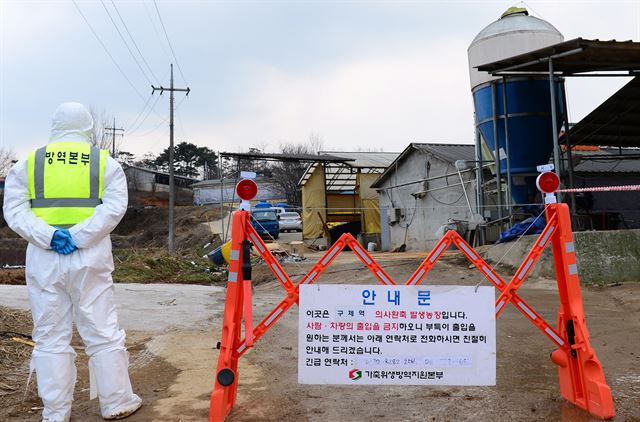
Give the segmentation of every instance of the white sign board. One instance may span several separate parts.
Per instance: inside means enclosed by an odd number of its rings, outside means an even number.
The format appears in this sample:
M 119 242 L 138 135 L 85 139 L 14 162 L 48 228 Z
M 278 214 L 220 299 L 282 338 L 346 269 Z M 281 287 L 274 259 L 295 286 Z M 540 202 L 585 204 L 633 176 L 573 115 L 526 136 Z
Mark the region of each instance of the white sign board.
M 495 297 L 493 287 L 455 286 L 387 286 L 357 285 L 301 285 L 300 289 L 298 382 L 302 384 L 353 384 L 452 385 L 495 385 L 496 375 Z

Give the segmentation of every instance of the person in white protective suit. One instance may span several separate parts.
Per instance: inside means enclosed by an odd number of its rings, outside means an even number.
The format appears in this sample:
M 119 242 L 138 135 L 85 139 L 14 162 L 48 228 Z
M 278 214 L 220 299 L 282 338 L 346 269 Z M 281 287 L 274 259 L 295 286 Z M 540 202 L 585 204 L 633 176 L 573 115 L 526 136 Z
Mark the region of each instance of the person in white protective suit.
M 89 362 L 91 399 L 98 397 L 102 416 L 106 419 L 119 419 L 129 416 L 142 406 L 142 399 L 132 392 L 128 371 L 128 355 L 125 345 L 125 333 L 119 326 L 114 300 L 112 279 L 113 263 L 110 234 L 124 215 L 128 202 L 126 178 L 120 165 L 106 153 L 89 144 L 94 122 L 90 114 L 80 103 L 63 103 L 55 110 L 49 144 L 31 153 L 28 159 L 17 162 L 6 177 L 3 210 L 5 219 L 10 227 L 29 242 L 26 257 L 26 279 L 33 320 L 33 339 L 36 343 L 32 354 L 31 369 L 36 371 L 38 393 L 44 404 L 43 421 L 69 421 L 76 377 L 75 352 L 70 345 L 73 319 L 86 346 Z

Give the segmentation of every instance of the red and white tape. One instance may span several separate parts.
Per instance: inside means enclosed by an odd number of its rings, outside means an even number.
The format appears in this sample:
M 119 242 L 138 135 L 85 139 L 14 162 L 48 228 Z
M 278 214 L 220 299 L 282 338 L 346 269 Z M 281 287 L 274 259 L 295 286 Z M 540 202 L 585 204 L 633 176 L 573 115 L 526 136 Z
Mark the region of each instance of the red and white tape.
M 617 191 L 640 191 L 640 185 L 623 185 L 621 186 L 610 186 L 596 187 L 580 188 L 564 189 L 560 189 L 556 192 L 565 193 L 588 192 L 594 192 Z

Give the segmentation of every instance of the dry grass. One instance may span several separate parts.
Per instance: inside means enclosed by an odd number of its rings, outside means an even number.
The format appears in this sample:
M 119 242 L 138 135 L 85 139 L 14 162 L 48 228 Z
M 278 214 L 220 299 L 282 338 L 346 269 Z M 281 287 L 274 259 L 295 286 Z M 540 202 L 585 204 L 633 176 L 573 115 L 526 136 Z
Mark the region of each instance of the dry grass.
M 32 350 L 32 346 L 19 341 L 14 340 L 14 338 L 29 341 L 31 338 L 30 334 L 32 327 L 31 317 L 29 312 L 9 309 L 0 307 L 0 374 L 2 374 L 0 381 L 0 397 L 15 395 L 22 395 L 25 391 L 25 381 L 27 380 L 29 372 L 29 363 Z M 29 394 L 35 394 L 36 386 L 34 381 L 29 387 Z

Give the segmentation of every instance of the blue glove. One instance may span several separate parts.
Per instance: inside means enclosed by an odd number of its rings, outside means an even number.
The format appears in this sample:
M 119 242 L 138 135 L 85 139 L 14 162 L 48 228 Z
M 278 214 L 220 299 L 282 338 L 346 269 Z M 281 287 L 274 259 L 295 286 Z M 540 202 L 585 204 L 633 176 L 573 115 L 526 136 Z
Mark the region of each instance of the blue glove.
M 77 248 L 68 230 L 64 229 L 60 229 L 55 231 L 51 241 L 51 248 L 58 253 L 65 255 L 69 254 L 76 250 Z
M 67 248 L 69 248 L 70 249 L 68 253 L 70 253 L 78 249 L 69 231 L 70 230 L 64 229 L 60 230 L 63 231 L 66 236 L 68 237 L 67 244 Z

